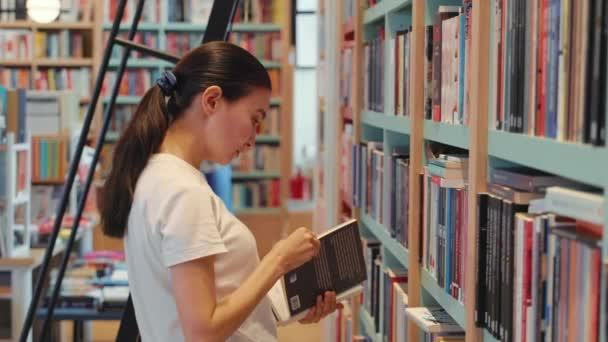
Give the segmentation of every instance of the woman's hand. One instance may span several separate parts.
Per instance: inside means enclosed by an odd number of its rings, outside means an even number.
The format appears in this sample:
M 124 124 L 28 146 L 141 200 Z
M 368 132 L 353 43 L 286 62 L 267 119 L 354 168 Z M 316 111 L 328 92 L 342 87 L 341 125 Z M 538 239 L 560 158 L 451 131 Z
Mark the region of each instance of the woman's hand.
M 283 271 L 283 274 L 288 272 L 294 269 L 308 261 L 318 254 L 320 246 L 320 242 L 309 229 L 302 227 L 296 230 L 283 240 L 279 241 L 275 246 L 271 252 L 274 253 Z
M 332 313 L 338 308 L 342 309 L 343 305 L 340 303 L 336 303 L 336 296 L 335 292 L 326 291 L 323 298 L 321 295 L 317 296 L 317 302 L 315 306 L 309 310 L 308 314 L 302 319 L 298 321 L 303 324 L 317 323 L 319 320 Z

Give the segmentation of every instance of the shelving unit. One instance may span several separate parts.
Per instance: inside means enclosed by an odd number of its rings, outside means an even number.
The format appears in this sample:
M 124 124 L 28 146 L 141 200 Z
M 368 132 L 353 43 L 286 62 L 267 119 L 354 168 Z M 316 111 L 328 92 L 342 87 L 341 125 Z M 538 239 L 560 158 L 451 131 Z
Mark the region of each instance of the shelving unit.
M 387 40 L 383 50 L 388 52 L 388 38 L 403 28 L 404 23 L 413 25 L 411 48 L 413 69 L 410 73 L 409 117 L 396 116 L 391 113 L 370 111 L 360 106 L 353 114 L 357 143 L 362 140 L 382 140 L 384 152 L 397 145 L 408 145 L 410 152 L 408 241 L 420 241 L 421 233 L 421 199 L 422 186 L 419 181 L 424 165 L 425 144 L 431 141 L 468 150 L 468 215 L 466 239 L 467 253 L 465 257 L 466 289 L 464 305 L 450 296 L 418 262 L 422 252 L 417 243 L 410 244 L 410 248 L 406 249 L 390 236 L 386 227 L 355 208 L 353 216 L 358 218 L 363 231 L 375 237 L 389 253 L 408 268 L 408 294 L 409 306 L 441 305 L 466 332 L 466 341 L 497 341 L 486 330 L 475 326 L 474 315 L 476 304 L 477 250 L 469 246 L 476 246 L 478 221 L 476 194 L 486 191 L 489 167 L 506 163 L 530 167 L 603 189 L 604 201 L 603 273 L 608 263 L 608 179 L 607 172 L 608 148 L 494 130 L 489 124 L 491 92 L 495 92 L 490 69 L 491 33 L 493 29 L 493 1 L 472 0 L 471 49 L 466 51 L 470 58 L 470 89 L 469 126 L 454 125 L 424 120 L 424 56 L 425 26 L 432 23 L 439 5 L 463 5 L 461 0 L 382 0 L 372 7 L 364 10 L 362 0 L 357 2 L 358 19 L 354 21 L 324 20 L 326 41 L 321 54 L 326 64 L 319 75 L 328 88 L 338 87 L 335 82 L 340 76 L 333 70 L 340 70 L 338 57 L 345 35 L 370 39 L 378 28 L 384 28 Z M 338 154 L 332 148 L 341 144 L 337 128 L 342 121 L 338 104 L 339 95 L 332 89 L 328 89 L 319 94 L 322 101 L 324 130 L 332 133 L 321 136 L 325 163 L 319 173 L 323 175 L 323 212 L 326 226 L 340 222 L 340 199 Z M 373 318 L 361 307 L 358 314 L 362 332 L 374 331 Z M 325 12 L 323 16 L 333 18 L 341 17 L 340 2 L 336 5 L 321 1 L 320 6 Z M 604 274 L 602 275 L 600 314 L 600 323 L 605 321 L 607 291 Z M 419 328 L 410 320 L 408 329 L 409 341 L 418 341 Z M 354 80 L 362 80 L 365 70 L 360 58 L 356 63 Z M 385 110 L 393 105 L 391 95 L 387 94 L 384 101 Z M 386 67 L 384 73 L 384 87 L 388 89 L 390 75 Z M 606 339 L 605 325 L 601 323 L 599 331 L 601 341 Z M 383 190 L 385 203 L 389 196 L 389 187 L 385 184 Z M 373 340 L 380 340 L 380 335 L 370 334 Z M 384 65 L 388 67 L 389 59 L 386 52 Z
M 0 29 L 9 29 L 24 30 L 31 31 L 33 35 L 38 32 L 57 31 L 66 30 L 84 32 L 90 39 L 90 51 L 86 52 L 91 57 L 79 58 L 58 58 L 36 57 L 34 51 L 31 51 L 32 58 L 9 60 L 0 60 L 0 67 L 7 67 L 24 68 L 30 71 L 30 85 L 34 86 L 34 82 L 37 74 L 41 68 L 73 68 L 86 67 L 90 68 L 90 80 L 92 88 L 94 78 L 97 73 L 102 58 L 101 31 L 102 20 L 101 5 L 97 1 L 93 1 L 90 6 L 91 18 L 80 21 L 57 21 L 43 24 L 28 20 L 20 20 L 1 22 Z M 81 104 L 86 104 L 91 99 L 81 98 Z M 31 48 L 34 49 L 35 43 L 31 42 Z

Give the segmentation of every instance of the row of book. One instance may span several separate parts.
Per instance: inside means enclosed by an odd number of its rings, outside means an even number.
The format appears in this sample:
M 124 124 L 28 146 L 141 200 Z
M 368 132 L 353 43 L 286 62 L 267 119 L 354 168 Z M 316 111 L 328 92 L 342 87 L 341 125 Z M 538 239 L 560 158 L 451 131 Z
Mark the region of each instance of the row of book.
M 470 67 L 470 58 L 466 52 L 470 50 L 471 42 L 470 25 L 472 18 L 472 0 L 465 0 L 462 7 L 458 6 L 439 6 L 438 11 L 435 15 L 433 25 L 425 27 L 425 55 L 424 66 L 425 83 L 424 87 L 425 109 L 425 119 L 451 124 L 467 125 L 469 116 L 469 92 L 470 82 L 468 78 Z
M 91 90 L 91 69 L 87 67 L 83 67 L 79 68 L 55 68 L 37 69 L 33 89 L 44 91 L 54 91 L 67 90 L 74 91 L 82 99 L 90 98 Z
M 380 242 L 373 238 L 361 237 L 367 276 L 367 280 L 363 283 L 362 304 L 362 309 L 372 317 L 375 331 L 367 331 L 368 334 L 382 333 L 383 340 L 394 341 L 405 341 L 407 334 L 407 321 L 405 318 L 405 309 L 408 305 L 407 292 L 407 280 L 408 282 L 407 270 L 402 266 L 391 266 L 383 264 L 382 246 Z
M 61 30 L 57 31 L 35 31 L 33 39 L 34 47 L 33 52 L 35 58 L 78 58 L 91 57 L 90 53 L 92 50 L 92 38 L 90 33 L 81 31 L 71 30 Z M 31 58 L 31 55 L 26 56 Z
M 177 0 L 166 3 L 166 6 L 162 6 L 163 2 L 159 0 L 146 1 L 141 17 L 141 21 L 146 22 L 188 22 L 198 24 L 207 24 L 213 4 L 213 0 Z M 237 9 L 234 18 L 234 23 L 264 23 L 279 22 L 280 10 L 279 6 L 272 0 L 245 0 L 238 2 Z M 104 17 L 105 22 L 112 22 L 116 16 L 119 0 L 105 0 Z M 136 9 L 135 3 L 127 2 L 122 22 L 131 22 Z
M 35 135 L 32 139 L 32 182 L 59 181 L 63 181 L 68 169 L 69 155 L 69 141 L 67 137 L 57 136 L 44 137 Z
M 491 49 L 490 62 L 494 93 L 490 95 L 491 121 L 496 129 L 556 139 L 560 141 L 572 141 L 600 145 L 605 145 L 606 80 L 606 46 L 608 35 L 605 28 L 608 23 L 608 5 L 603 0 L 592 0 L 583 2 L 563 0 L 554 1 L 492 0 L 494 26 L 491 33 L 493 37 Z
M 467 164 L 468 160 L 466 156 L 445 154 L 440 154 L 436 157 L 428 159 L 428 165 L 424 168 L 423 184 L 422 253 L 422 267 L 426 269 L 444 291 L 464 304 L 465 284 L 465 265 L 467 246 L 467 237 L 468 207 Z
M 230 42 L 239 46 L 250 52 L 260 60 L 275 61 L 280 61 L 282 54 L 282 47 L 281 34 L 278 32 L 263 33 L 243 32 L 232 32 L 229 37 Z
M 253 182 L 233 182 L 232 187 L 232 199 L 234 210 L 255 208 L 280 207 L 280 179 L 274 179 L 272 180 L 265 180 Z
M 363 109 L 379 112 L 384 112 L 385 88 L 384 83 L 385 53 L 384 49 L 385 41 L 385 29 L 382 27 L 377 29 L 377 33 L 374 38 L 366 42 L 363 47 L 363 64 L 364 68 L 363 77 Z
M 155 81 L 159 78 L 160 74 L 159 70 L 155 68 L 148 69 L 140 68 L 127 68 L 124 72 L 120 84 L 118 94 L 120 96 L 143 96 L 148 89 L 153 85 Z M 106 73 L 103 84 L 101 94 L 103 96 L 109 96 L 116 81 L 117 71 L 111 70 Z
M 388 234 L 397 240 L 402 246 L 408 247 L 409 169 L 409 154 L 405 146 L 394 146 L 387 157 L 381 142 L 373 141 L 365 141 L 358 144 L 351 144 L 350 162 L 350 169 L 344 174 L 353 206 L 362 209 L 362 213 L 368 215 L 386 228 Z M 387 183 L 390 193 L 386 202 L 383 189 L 385 181 Z M 385 177 L 384 168 L 388 169 L 388 179 Z
M 389 37 L 389 55 L 390 61 L 389 66 L 394 69 L 388 74 L 391 79 L 390 84 L 394 85 L 394 107 L 391 112 L 395 115 L 400 116 L 410 116 L 410 111 L 409 106 L 411 85 L 409 84 L 411 67 L 411 46 L 412 32 L 411 27 L 408 30 L 396 32 L 396 37 Z
M 519 179 L 507 173 L 507 177 L 503 177 L 504 170 L 497 170 L 488 192 L 478 194 L 479 217 L 478 234 L 478 266 L 476 322 L 478 326 L 484 327 L 497 338 L 508 340 L 534 339 L 549 340 L 566 332 L 583 340 L 597 340 L 599 329 L 599 316 L 602 226 L 603 218 L 603 197 L 593 192 L 578 190 L 566 181 L 545 175 L 519 173 Z M 581 321 L 576 319 L 586 317 Z
M 232 161 L 233 170 L 241 172 L 250 172 L 255 170 L 259 171 L 276 172 L 280 171 L 280 149 L 278 146 L 266 145 L 255 145 L 253 148 L 246 152 L 242 153 Z
M 31 81 L 32 73 L 30 67 L 24 68 L 14 68 L 0 67 L 0 84 L 6 87 L 13 88 L 25 88 L 29 89 L 32 85 L 32 79 Z
M 7 60 L 13 60 L 20 59 L 22 60 L 31 59 L 33 52 L 32 44 L 33 40 L 33 33 L 28 30 L 9 30 L 8 29 L 0 31 L 0 59 Z

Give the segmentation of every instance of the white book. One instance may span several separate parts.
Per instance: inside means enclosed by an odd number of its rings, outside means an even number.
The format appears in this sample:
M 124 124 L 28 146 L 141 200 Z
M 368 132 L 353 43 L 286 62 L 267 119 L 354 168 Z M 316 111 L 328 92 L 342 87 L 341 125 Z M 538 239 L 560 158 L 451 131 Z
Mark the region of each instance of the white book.
M 547 188 L 545 200 L 546 210 L 555 213 L 559 215 L 581 220 L 596 224 L 603 224 L 604 218 L 604 200 L 603 195 L 571 189 L 563 187 L 556 186 Z
M 410 320 L 414 321 L 420 329 L 428 333 L 464 333 L 464 331 L 442 307 L 415 307 L 413 308 L 407 308 L 406 313 Z

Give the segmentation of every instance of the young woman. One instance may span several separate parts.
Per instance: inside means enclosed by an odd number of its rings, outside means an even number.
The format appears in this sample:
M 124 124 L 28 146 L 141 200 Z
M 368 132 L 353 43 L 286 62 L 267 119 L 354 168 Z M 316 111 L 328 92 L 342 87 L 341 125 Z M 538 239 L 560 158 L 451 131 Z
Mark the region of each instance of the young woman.
M 229 212 L 207 183 L 199 168 L 203 161 L 225 164 L 254 145 L 257 127 L 264 118 L 270 101 L 271 87 L 269 76 L 257 59 L 240 47 L 224 42 L 214 42 L 202 45 L 185 55 L 171 72 L 165 72 L 156 85 L 147 91 L 117 145 L 113 158 L 112 170 L 106 181 L 101 213 L 104 232 L 110 236 L 123 237 L 129 274 L 129 283 L 139 329 L 144 342 L 155 341 L 171 342 L 186 341 L 276 341 L 274 320 L 266 294 L 275 282 L 288 271 L 306 262 L 318 253 L 320 243 L 308 229 L 301 227 L 279 243 L 260 261 L 254 236 L 242 223 Z M 317 304 L 301 322 L 305 323 L 316 322 L 336 309 L 335 293 L 328 292 L 317 299 Z

